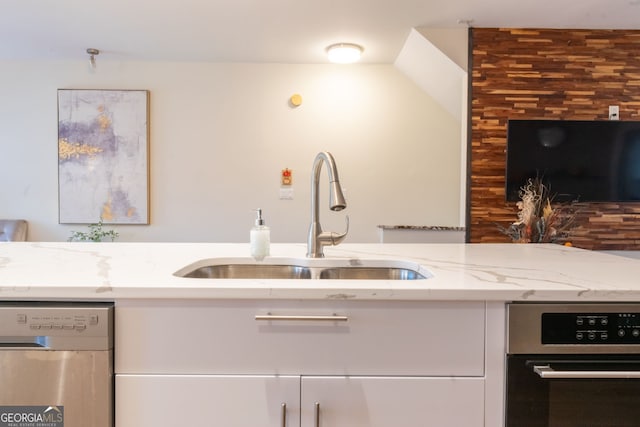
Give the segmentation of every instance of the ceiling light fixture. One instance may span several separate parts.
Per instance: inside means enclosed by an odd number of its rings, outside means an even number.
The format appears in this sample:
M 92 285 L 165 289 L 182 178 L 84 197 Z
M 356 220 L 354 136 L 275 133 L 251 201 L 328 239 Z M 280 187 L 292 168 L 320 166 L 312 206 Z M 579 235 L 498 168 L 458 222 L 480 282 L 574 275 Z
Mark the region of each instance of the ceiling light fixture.
M 350 43 L 339 43 L 328 46 L 326 50 L 330 62 L 334 63 L 343 64 L 348 64 L 356 62 L 359 60 L 364 50 L 362 46 L 356 44 Z
M 93 48 L 86 48 L 86 53 L 90 55 L 89 62 L 90 68 L 95 69 L 96 67 L 96 63 L 95 56 L 99 54 L 101 52 L 97 49 Z

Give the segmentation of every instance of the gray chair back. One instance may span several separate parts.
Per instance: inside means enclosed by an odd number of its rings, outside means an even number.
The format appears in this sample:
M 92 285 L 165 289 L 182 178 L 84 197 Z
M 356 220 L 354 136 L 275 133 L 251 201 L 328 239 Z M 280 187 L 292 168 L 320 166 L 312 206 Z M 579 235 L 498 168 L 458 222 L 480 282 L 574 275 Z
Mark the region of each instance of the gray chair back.
M 0 241 L 26 241 L 27 237 L 27 221 L 23 220 L 0 220 Z

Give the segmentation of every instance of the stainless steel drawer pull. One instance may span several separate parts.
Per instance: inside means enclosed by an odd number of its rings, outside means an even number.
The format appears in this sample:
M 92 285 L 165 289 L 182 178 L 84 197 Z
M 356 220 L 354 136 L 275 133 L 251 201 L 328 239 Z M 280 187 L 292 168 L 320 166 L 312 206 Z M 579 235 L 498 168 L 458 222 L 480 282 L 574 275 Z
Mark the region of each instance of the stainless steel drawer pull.
M 534 365 L 532 370 L 542 378 L 555 379 L 620 379 L 631 378 L 636 379 L 640 378 L 640 371 L 605 371 L 607 370 L 599 371 L 559 371 L 555 370 L 548 365 Z
M 348 316 L 332 315 L 274 315 L 270 313 L 265 314 L 267 315 L 255 315 L 255 320 L 260 321 L 333 321 L 339 321 L 343 322 L 348 321 Z
M 315 404 L 314 413 L 314 427 L 320 427 L 320 405 L 317 401 Z
M 282 403 L 281 406 L 281 427 L 286 427 L 286 403 Z

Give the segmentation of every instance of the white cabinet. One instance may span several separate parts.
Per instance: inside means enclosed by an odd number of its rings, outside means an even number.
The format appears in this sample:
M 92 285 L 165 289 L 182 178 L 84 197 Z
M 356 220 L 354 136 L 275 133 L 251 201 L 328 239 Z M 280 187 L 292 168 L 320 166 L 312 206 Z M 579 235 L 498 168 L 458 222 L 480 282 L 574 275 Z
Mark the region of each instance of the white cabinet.
M 174 427 L 178 425 L 218 426 L 282 426 L 282 403 L 286 404 L 286 427 L 315 427 L 315 406 L 319 403 L 320 427 L 484 426 L 485 305 L 481 302 L 271 301 L 244 301 L 136 301 L 116 305 L 116 427 Z M 270 318 L 262 321 L 263 316 L 294 316 Z
M 143 375 L 118 375 L 116 379 L 116 427 L 176 427 L 183 426 L 214 427 L 282 427 L 284 418 L 286 427 L 298 427 L 300 419 L 299 405 L 300 387 L 299 377 L 281 376 L 225 376 L 203 375 Z
M 288 301 L 274 300 L 262 301 L 215 300 L 211 301 L 135 301 L 117 304 L 115 317 L 116 337 L 115 368 L 117 373 L 215 374 L 370 375 L 393 375 L 482 376 L 484 372 L 485 309 L 484 302 L 312 301 Z M 256 315 L 298 316 L 303 319 L 307 316 L 342 316 L 347 321 L 305 320 L 256 320 Z
M 415 427 L 422 426 L 445 427 L 484 427 L 484 386 L 482 378 L 464 378 L 452 377 L 438 378 L 414 377 L 303 377 L 301 391 L 302 427 L 315 427 L 316 416 L 321 427 Z
M 484 427 L 484 386 L 482 378 L 393 377 L 269 376 L 162 375 L 146 375 L 118 375 L 116 393 L 116 427 L 170 427 L 181 426 L 270 427 L 317 427 L 316 418 L 322 427 L 409 427 L 424 426 L 451 427 Z

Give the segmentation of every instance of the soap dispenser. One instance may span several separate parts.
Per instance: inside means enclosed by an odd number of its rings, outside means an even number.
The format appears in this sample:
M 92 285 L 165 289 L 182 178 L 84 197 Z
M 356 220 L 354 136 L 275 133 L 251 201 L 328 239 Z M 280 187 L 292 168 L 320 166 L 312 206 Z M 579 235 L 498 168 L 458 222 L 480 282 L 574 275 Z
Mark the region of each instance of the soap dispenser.
M 270 231 L 269 227 L 265 225 L 262 216 L 262 209 L 256 209 L 257 216 L 256 214 L 255 224 L 250 231 L 250 246 L 251 256 L 257 260 L 260 261 L 270 254 Z

